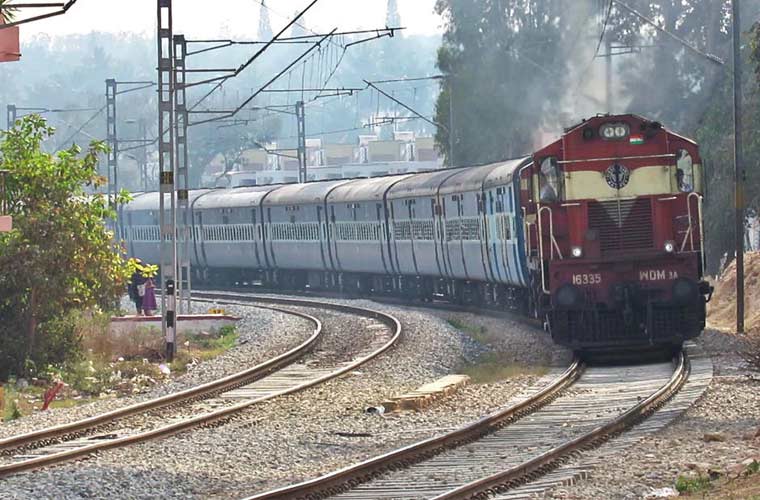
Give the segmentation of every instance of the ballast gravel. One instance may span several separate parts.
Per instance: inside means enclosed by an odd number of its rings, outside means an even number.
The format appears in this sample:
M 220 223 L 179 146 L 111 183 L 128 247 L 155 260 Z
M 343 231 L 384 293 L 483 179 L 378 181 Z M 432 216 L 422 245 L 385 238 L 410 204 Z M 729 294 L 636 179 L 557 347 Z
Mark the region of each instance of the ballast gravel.
M 146 392 L 127 397 L 97 400 L 88 404 L 36 413 L 14 421 L 0 423 L 0 439 L 56 425 L 65 424 L 200 385 L 246 369 L 297 346 L 308 338 L 313 332 L 313 324 L 305 319 L 292 315 L 266 309 L 247 306 L 224 306 L 226 313 L 241 318 L 237 326 L 239 337 L 237 344 L 234 348 L 213 359 L 200 364 L 188 366 L 187 372 L 158 385 Z M 202 313 L 214 306 L 205 303 L 196 303 L 195 312 Z
M 736 353 L 740 346 L 735 336 L 712 330 L 704 332 L 697 342 L 712 359 L 714 364 L 714 376 L 711 384 L 701 399 L 684 413 L 680 420 L 660 432 L 647 436 L 621 454 L 609 455 L 604 446 L 586 456 L 589 460 L 603 464 L 591 470 L 589 478 L 574 485 L 556 488 L 547 495 L 554 499 L 603 499 L 617 500 L 662 498 L 668 494 L 675 495 L 678 476 L 693 478 L 700 476 L 722 479 L 734 478 L 747 467 L 741 467 L 743 461 L 754 459 L 760 462 L 760 373 L 750 372 Z M 691 495 L 700 498 L 746 498 L 733 495 L 730 489 L 713 491 L 709 489 Z M 754 474 L 755 485 L 760 483 L 760 475 Z
M 464 364 L 489 348 L 448 324 L 444 314 L 377 304 L 361 300 L 344 302 L 389 312 L 399 318 L 405 328 L 400 342 L 380 357 L 352 373 L 300 393 L 276 399 L 249 409 L 221 425 L 187 432 L 158 441 L 103 453 L 79 462 L 10 477 L 0 481 L 0 497 L 5 498 L 237 498 L 311 478 L 370 457 L 453 429 L 504 406 L 518 391 L 534 384 L 538 378 L 533 367 L 528 373 L 487 384 L 473 384 L 419 412 L 407 412 L 379 415 L 368 414 L 365 410 L 394 395 L 402 393 L 456 371 Z M 545 333 L 523 324 L 501 319 L 487 319 L 495 330 L 502 333 L 504 345 L 514 345 L 513 351 L 527 349 L 514 357 L 526 363 L 564 363 L 562 353 L 546 339 L 536 342 L 529 339 L 547 337 Z M 318 349 L 325 352 L 345 347 L 346 335 L 353 347 L 367 338 L 367 332 L 357 331 L 357 322 L 337 313 L 325 312 L 318 315 L 324 319 L 327 336 Z M 350 349 L 335 358 L 354 354 Z

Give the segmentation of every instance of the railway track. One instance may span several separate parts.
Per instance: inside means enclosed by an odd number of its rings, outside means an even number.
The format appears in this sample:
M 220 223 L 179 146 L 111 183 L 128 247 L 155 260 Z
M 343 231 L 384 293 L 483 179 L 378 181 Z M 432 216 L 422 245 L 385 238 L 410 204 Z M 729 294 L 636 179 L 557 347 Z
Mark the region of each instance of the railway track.
M 98 451 L 122 447 L 171 435 L 192 428 L 213 425 L 259 403 L 284 395 L 300 391 L 344 374 L 375 358 L 394 345 L 401 334 L 401 324 L 395 317 L 374 310 L 319 301 L 255 296 L 248 294 L 210 293 L 197 294 L 199 298 L 227 305 L 253 305 L 299 316 L 310 321 L 314 326 L 314 330 L 307 340 L 289 351 L 252 368 L 210 383 L 75 422 L 0 440 L 0 477 L 86 456 Z M 293 310 L 292 307 L 326 310 L 362 318 L 362 327 L 372 331 L 372 341 L 349 359 L 323 364 L 315 362 L 317 356 L 311 352 L 323 333 L 322 322 L 313 315 Z
M 304 498 L 313 499 L 332 497 L 343 499 L 363 500 L 427 498 L 444 499 L 487 498 L 525 498 L 530 495 L 529 486 L 582 451 L 598 445 L 647 417 L 679 391 L 689 376 L 689 358 L 682 352 L 671 362 L 634 366 L 584 367 L 577 362 L 537 394 L 523 394 L 517 404 L 456 431 L 415 444 L 343 469 L 319 478 L 252 496 L 249 500 Z M 521 486 L 522 495 L 510 495 L 512 489 Z

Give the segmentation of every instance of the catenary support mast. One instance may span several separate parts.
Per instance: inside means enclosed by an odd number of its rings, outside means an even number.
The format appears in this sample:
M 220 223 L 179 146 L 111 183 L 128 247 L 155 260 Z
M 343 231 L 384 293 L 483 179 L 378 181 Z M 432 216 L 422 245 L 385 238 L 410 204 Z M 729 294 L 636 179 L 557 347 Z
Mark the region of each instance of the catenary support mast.
M 306 141 L 305 118 L 305 107 L 303 101 L 298 101 L 295 107 L 297 123 L 298 139 L 298 147 L 297 152 L 299 164 L 299 182 L 302 183 L 308 182 L 307 161 Z
M 7 131 L 13 128 L 17 119 L 17 106 L 10 104 L 7 107 Z
M 189 199 L 189 171 L 188 136 L 189 116 L 186 98 L 186 80 L 187 72 L 186 63 L 187 45 L 184 35 L 174 35 L 174 68 L 173 73 L 175 94 L 174 99 L 176 166 L 177 224 L 177 235 L 178 239 L 177 254 L 178 262 L 177 291 L 179 298 L 179 305 L 178 312 L 183 313 L 190 313 L 191 303 L 191 265 L 190 261 L 191 231 Z
M 743 163 L 742 118 L 741 114 L 742 98 L 742 75 L 740 42 L 741 28 L 739 0 L 732 0 L 733 33 L 733 59 L 734 71 L 733 80 L 734 86 L 733 93 L 734 141 L 735 197 L 735 248 L 736 254 L 736 327 L 737 333 L 744 333 L 745 294 L 744 289 L 744 238 L 745 234 L 744 215 L 744 186 L 746 178 L 746 174 Z
M 119 146 L 117 135 L 117 104 L 116 100 L 117 90 L 117 83 L 115 79 L 106 79 L 106 137 L 109 148 L 107 156 L 107 194 L 109 206 L 115 211 L 118 209 L 116 201 L 118 193 L 118 168 Z M 117 213 L 114 223 L 114 229 L 117 241 L 121 239 L 119 217 Z
M 173 360 L 176 348 L 176 300 L 177 256 L 177 223 L 175 170 L 174 127 L 174 102 L 175 92 L 173 70 L 174 57 L 172 0 L 157 0 L 158 90 L 158 125 L 159 177 L 160 185 L 159 196 L 160 212 L 159 216 L 160 234 L 162 298 L 162 332 L 166 340 L 166 357 L 169 362 Z

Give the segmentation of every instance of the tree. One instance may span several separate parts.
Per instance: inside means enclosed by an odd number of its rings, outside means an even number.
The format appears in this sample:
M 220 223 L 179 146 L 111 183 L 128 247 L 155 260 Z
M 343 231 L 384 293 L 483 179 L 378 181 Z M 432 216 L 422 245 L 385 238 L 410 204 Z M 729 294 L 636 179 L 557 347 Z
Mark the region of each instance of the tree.
M 102 143 L 94 142 L 84 154 L 77 145 L 52 155 L 43 151 L 40 144 L 55 132 L 41 117 L 33 115 L 19 121 L 15 128 L 3 133 L 3 141 L 0 145 L 0 168 L 9 171 L 7 183 L 10 215 L 14 217 L 14 231 L 0 235 L 0 379 L 12 373 L 29 373 L 48 364 L 63 362 L 76 353 L 78 345 L 75 328 L 69 319 L 72 312 L 91 308 L 112 309 L 123 293 L 128 271 L 121 251 L 113 247 L 113 234 L 107 229 L 104 221 L 114 216 L 104 196 L 86 194 L 85 186 L 99 188 L 105 181 L 97 175 L 98 156 L 107 149 Z M 120 201 L 126 201 L 126 194 L 120 194 Z
M 719 86 L 726 69 L 699 55 L 623 8 L 614 5 L 606 32 L 614 43 L 633 47 L 633 54 L 613 57 L 616 101 L 612 107 L 615 112 L 630 110 L 654 119 L 661 120 L 671 128 L 690 132 Z M 624 3 L 655 22 L 660 27 L 677 36 L 702 52 L 716 55 L 725 60 L 730 59 L 730 31 L 731 27 L 730 0 L 629 0 Z
M 436 11 L 448 22 L 438 54 L 438 67 L 446 77 L 436 105 L 436 122 L 449 124 L 449 109 L 453 110 L 453 132 L 455 139 L 455 162 L 472 164 L 493 161 L 528 153 L 541 126 L 548 125 L 555 126 L 558 115 L 557 105 L 566 90 L 566 38 L 576 33 L 579 26 L 572 26 L 562 17 L 567 9 L 563 2 L 545 0 L 437 0 Z M 450 157 L 448 130 L 439 128 L 436 137 L 439 148 Z

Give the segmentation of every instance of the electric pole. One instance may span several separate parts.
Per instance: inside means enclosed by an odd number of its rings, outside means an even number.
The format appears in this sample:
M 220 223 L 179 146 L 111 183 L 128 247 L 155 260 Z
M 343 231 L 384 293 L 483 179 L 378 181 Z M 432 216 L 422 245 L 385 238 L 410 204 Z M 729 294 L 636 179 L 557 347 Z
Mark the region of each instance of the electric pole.
M 177 234 L 174 132 L 174 111 L 175 85 L 173 72 L 174 64 L 173 19 L 172 0 L 157 0 L 157 42 L 158 64 L 158 140 L 160 189 L 159 194 L 159 211 L 161 264 L 160 268 L 163 291 L 161 295 L 162 307 L 162 332 L 166 341 L 166 358 L 169 362 L 173 361 L 176 348 L 176 291 L 175 282 L 177 274 Z
M 453 104 L 454 98 L 454 88 L 451 74 L 447 79 L 449 87 L 449 129 L 448 133 L 449 145 L 449 166 L 456 166 L 454 152 L 455 145 L 454 130 L 454 108 Z
M 190 313 L 192 289 L 191 284 L 191 264 L 190 260 L 191 234 L 191 227 L 189 213 L 189 160 L 188 143 L 189 113 L 186 98 L 186 86 L 187 70 L 186 66 L 187 42 L 184 35 L 174 35 L 173 74 L 174 95 L 175 148 L 175 190 L 177 194 L 177 213 L 175 218 L 178 224 L 176 235 L 179 241 L 177 248 L 177 293 L 179 297 L 179 312 Z
M 740 43 L 741 29 L 739 0 L 732 0 L 733 62 L 734 67 L 733 78 L 734 157 L 735 203 L 736 290 L 736 330 L 738 334 L 744 333 L 744 318 L 745 304 L 744 281 L 744 236 L 745 232 L 744 217 L 744 186 L 746 179 L 746 173 L 743 163 L 742 122 L 741 110 L 742 104 L 742 76 Z
M 305 126 L 305 109 L 303 101 L 298 101 L 295 106 L 297 123 L 298 141 L 298 147 L 297 152 L 299 164 L 299 182 L 304 183 L 308 182 L 307 167 L 306 135 Z
M 17 106 L 9 104 L 7 107 L 7 131 L 14 127 L 17 120 Z
M 148 187 L 149 180 L 148 175 L 148 160 L 147 147 L 148 143 L 147 128 L 147 123 L 145 118 L 139 118 L 139 135 L 142 139 L 143 143 L 141 150 L 141 170 L 143 191 L 147 192 L 149 188 Z
M 122 238 L 119 221 L 118 208 L 116 201 L 118 194 L 118 167 L 119 145 L 117 135 L 117 113 L 116 102 L 117 84 L 115 79 L 106 79 L 106 109 L 107 143 L 109 150 L 107 156 L 107 192 L 108 204 L 116 213 L 114 224 L 114 231 L 117 241 Z
M 121 239 L 127 235 L 121 234 L 120 208 L 117 202 L 119 192 L 118 165 L 122 142 L 129 143 L 141 142 L 145 145 L 143 140 L 134 140 L 120 141 L 118 134 L 117 97 L 122 94 L 141 90 L 152 87 L 155 83 L 144 81 L 120 81 L 112 78 L 106 80 L 106 139 L 109 150 L 107 158 L 107 193 L 109 206 L 117 213 L 114 223 L 114 228 L 117 239 Z M 120 86 L 128 86 L 126 90 L 119 90 Z
M 606 108 L 606 113 L 612 114 L 613 86 L 612 78 L 613 80 L 612 42 L 611 37 L 607 34 L 605 38 L 606 56 L 605 74 L 606 90 L 606 98 L 605 102 Z

